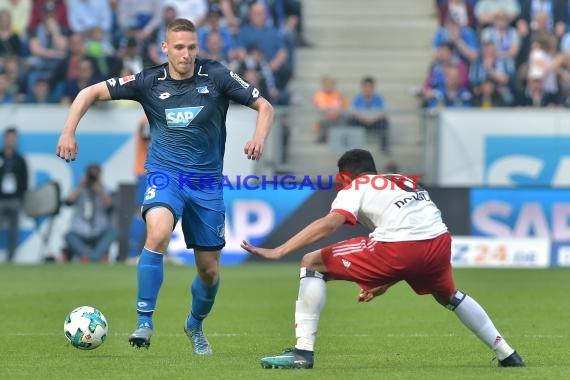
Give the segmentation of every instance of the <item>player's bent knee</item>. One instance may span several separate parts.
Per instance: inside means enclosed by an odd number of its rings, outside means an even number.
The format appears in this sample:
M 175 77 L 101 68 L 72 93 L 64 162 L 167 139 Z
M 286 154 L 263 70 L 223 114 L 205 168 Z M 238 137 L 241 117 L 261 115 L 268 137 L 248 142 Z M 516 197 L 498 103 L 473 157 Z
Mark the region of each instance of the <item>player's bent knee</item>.
M 219 271 L 217 265 L 216 267 L 212 266 L 210 266 L 206 268 L 198 268 L 198 272 L 199 276 L 202 280 L 204 282 L 209 286 L 211 286 L 215 284 L 216 283 L 219 276 Z
M 302 279 L 308 277 L 320 278 L 326 281 L 327 277 L 326 274 L 317 271 L 309 268 L 304 267 L 300 267 L 300 279 Z
M 452 296 L 449 302 L 445 307 L 450 310 L 453 311 L 458 307 L 465 298 L 467 295 L 459 290 L 456 290 L 454 294 Z
M 170 234 L 163 234 L 155 232 L 149 232 L 146 239 L 145 247 L 153 251 L 160 252 L 165 252 L 168 246 L 170 239 Z
M 303 256 L 301 260 L 301 267 L 308 267 L 310 268 L 313 264 L 314 261 L 311 253 L 308 253 Z

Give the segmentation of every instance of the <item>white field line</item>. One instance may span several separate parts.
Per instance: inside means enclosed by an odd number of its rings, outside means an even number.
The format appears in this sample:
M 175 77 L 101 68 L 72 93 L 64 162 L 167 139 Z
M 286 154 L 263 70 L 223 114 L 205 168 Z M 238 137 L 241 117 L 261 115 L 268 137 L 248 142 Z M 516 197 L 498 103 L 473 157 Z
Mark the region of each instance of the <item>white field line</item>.
M 470 334 L 443 334 L 404 333 L 400 334 L 385 334 L 383 336 L 391 338 L 431 338 L 454 337 L 459 337 L 470 336 Z M 214 333 L 207 333 L 207 337 L 250 337 L 277 336 L 273 334 L 264 334 L 258 333 L 254 334 L 244 333 Z M 16 333 L 0 334 L 0 337 L 28 337 L 51 336 L 64 336 L 63 332 L 59 333 L 52 332 L 38 333 Z M 523 334 L 518 336 L 520 337 L 534 339 L 566 339 L 570 338 L 570 335 L 544 334 Z M 381 334 L 330 334 L 322 333 L 332 337 L 382 337 Z M 112 332 L 107 335 L 114 336 L 129 336 L 131 333 L 125 332 L 114 333 Z M 160 336 L 168 337 L 185 336 L 185 333 L 173 334 L 168 334 L 160 333 Z

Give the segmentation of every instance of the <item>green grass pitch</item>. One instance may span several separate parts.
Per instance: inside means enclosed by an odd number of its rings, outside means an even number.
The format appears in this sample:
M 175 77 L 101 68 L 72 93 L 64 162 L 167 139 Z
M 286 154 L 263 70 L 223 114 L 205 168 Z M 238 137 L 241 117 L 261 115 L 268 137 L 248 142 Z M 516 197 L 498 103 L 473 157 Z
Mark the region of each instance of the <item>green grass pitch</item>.
M 266 263 L 222 268 L 222 284 L 212 313 L 205 323 L 205 329 L 215 353 L 213 357 L 194 357 L 183 331 L 183 325 L 190 303 L 189 286 L 194 275 L 194 268 L 168 265 L 155 316 L 155 333 L 149 350 L 131 348 L 126 340 L 135 323 L 134 307 L 136 268 L 122 265 L 63 265 L 21 266 L 0 265 L 0 379 L 358 379 L 569 379 L 570 373 L 569 314 L 570 271 L 561 269 L 535 270 L 462 269 L 455 272 L 457 286 L 481 303 L 510 344 L 518 350 L 527 362 L 527 368 L 497 368 L 492 353 L 461 324 L 452 313 L 442 308 L 429 296 L 416 296 L 405 283 L 400 283 L 384 295 L 367 304 L 356 303 L 357 285 L 344 282 L 328 283 L 327 304 L 322 316 L 317 342 L 315 368 L 311 370 L 269 370 L 260 368 L 259 357 L 274 354 L 294 344 L 293 316 L 298 284 L 298 266 L 289 264 Z M 83 351 L 73 348 L 63 336 L 64 318 L 69 311 L 80 304 L 98 307 L 107 318 L 110 328 L 107 341 L 95 351 Z

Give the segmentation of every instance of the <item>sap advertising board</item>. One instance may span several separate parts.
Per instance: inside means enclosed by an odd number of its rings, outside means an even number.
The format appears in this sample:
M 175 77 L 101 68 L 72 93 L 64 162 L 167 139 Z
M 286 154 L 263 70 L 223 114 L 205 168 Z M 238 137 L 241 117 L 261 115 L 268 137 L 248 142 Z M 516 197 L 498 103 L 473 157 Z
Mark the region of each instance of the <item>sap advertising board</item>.
M 470 212 L 471 234 L 475 236 L 493 236 L 505 238 L 519 238 L 538 237 L 551 239 L 551 265 L 570 266 L 570 128 L 570 113 L 546 110 L 529 110 L 480 112 L 466 111 L 447 111 L 442 114 L 439 133 L 441 150 L 438 163 L 438 184 L 445 186 L 467 186 L 476 188 L 471 191 Z
M 471 236 L 494 236 L 504 238 L 542 238 L 551 240 L 551 258 L 550 262 L 552 266 L 570 266 L 570 195 L 568 189 L 525 189 L 521 188 L 511 189 L 471 189 L 470 199 Z M 520 254 L 516 260 L 519 265 L 537 260 L 532 254 Z
M 439 152 L 437 168 L 437 185 L 458 187 L 467 186 L 570 186 L 570 112 L 543 110 L 522 110 L 514 111 L 490 110 L 485 112 L 469 110 L 447 110 L 441 113 L 439 128 Z

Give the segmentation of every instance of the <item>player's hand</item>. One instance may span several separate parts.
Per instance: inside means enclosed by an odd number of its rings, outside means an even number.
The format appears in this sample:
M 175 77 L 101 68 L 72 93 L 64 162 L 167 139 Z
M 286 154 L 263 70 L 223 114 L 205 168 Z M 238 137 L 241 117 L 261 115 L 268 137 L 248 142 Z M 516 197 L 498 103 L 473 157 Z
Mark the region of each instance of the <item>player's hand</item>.
M 259 160 L 261 159 L 264 147 L 264 141 L 262 140 L 258 140 L 252 139 L 247 142 L 244 147 L 244 152 L 246 155 L 248 159 L 255 160 Z
M 62 133 L 58 141 L 56 149 L 56 155 L 61 158 L 67 162 L 74 161 L 76 158 L 78 150 L 78 145 L 74 134 Z
M 280 259 L 283 255 L 276 249 L 270 249 L 257 247 L 250 245 L 245 239 L 240 245 L 242 248 L 251 254 L 262 257 L 269 260 L 276 260 Z
M 358 302 L 367 302 L 371 301 L 374 297 L 384 294 L 391 285 L 384 285 L 374 288 L 368 290 L 360 289 L 360 291 L 357 298 Z

